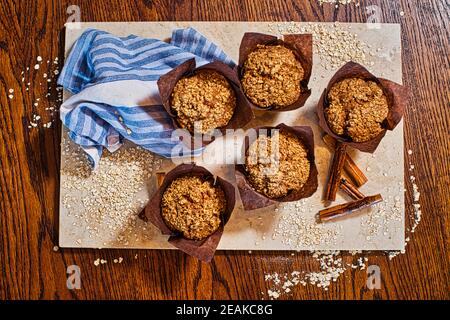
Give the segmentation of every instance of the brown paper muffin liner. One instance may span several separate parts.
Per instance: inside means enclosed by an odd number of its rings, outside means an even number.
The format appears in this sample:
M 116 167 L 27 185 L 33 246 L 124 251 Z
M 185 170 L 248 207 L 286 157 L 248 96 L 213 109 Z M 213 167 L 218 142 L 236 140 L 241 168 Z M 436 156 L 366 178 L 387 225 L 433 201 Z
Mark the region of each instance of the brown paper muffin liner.
M 308 85 L 311 75 L 313 61 L 312 36 L 311 34 L 289 34 L 283 36 L 283 40 L 279 39 L 275 36 L 266 34 L 247 32 L 249 33 L 245 33 L 241 41 L 239 52 L 239 63 L 238 68 L 239 76 L 242 77 L 243 67 L 248 55 L 256 49 L 258 45 L 281 45 L 293 51 L 294 54 L 301 64 L 304 70 L 304 78 L 301 82 L 302 91 L 297 101 L 290 105 L 277 109 L 260 107 L 251 102 L 246 96 L 248 103 L 255 109 L 260 110 L 278 112 L 289 111 L 297 109 L 303 106 L 311 94 L 311 91 L 308 87 Z
M 218 176 L 216 178 L 206 169 L 200 166 L 193 164 L 183 164 L 176 167 L 166 174 L 162 183 L 152 197 L 141 215 L 142 219 L 150 221 L 153 224 L 165 235 L 170 235 L 168 242 L 180 250 L 205 262 L 210 262 L 215 252 L 222 235 L 224 226 L 228 222 L 235 205 L 235 189 L 233 185 Z M 223 189 L 226 201 L 226 210 L 222 218 L 222 222 L 219 228 L 212 234 L 203 240 L 193 240 L 184 238 L 181 234 L 170 230 L 165 223 L 161 213 L 161 201 L 164 192 L 173 180 L 188 174 L 205 177 L 214 181 L 214 185 L 218 185 Z
M 267 127 L 265 126 L 254 128 L 257 132 L 256 139 L 259 135 L 259 129 L 278 129 L 282 132 L 285 131 L 291 133 L 301 140 L 308 151 L 308 159 L 310 163 L 310 174 L 305 184 L 300 190 L 291 192 L 285 196 L 275 199 L 269 198 L 262 194 L 254 190 L 247 178 L 247 173 L 243 164 L 239 164 L 235 165 L 235 172 L 236 182 L 241 198 L 245 210 L 252 210 L 261 208 L 281 202 L 288 202 L 300 200 L 300 199 L 309 197 L 314 194 L 318 187 L 318 172 L 315 164 L 314 149 L 314 138 L 312 129 L 308 126 L 288 126 L 282 123 L 274 127 Z M 249 147 L 255 140 L 246 139 L 243 148 L 243 155 L 247 156 Z M 270 134 L 269 130 L 266 134 Z
M 361 151 L 366 152 L 373 153 L 376 149 L 386 133 L 386 130 L 393 130 L 401 120 L 408 100 L 408 91 L 406 87 L 386 79 L 376 77 L 360 64 L 353 62 L 348 62 L 336 72 L 329 82 L 327 87 L 322 94 L 317 106 L 317 113 L 319 120 L 319 126 L 329 135 L 335 139 Z M 382 124 L 383 130 L 379 135 L 368 141 L 364 142 L 354 142 L 349 138 L 344 136 L 340 136 L 334 133 L 328 125 L 326 120 L 324 111 L 329 104 L 327 97 L 328 92 L 334 84 L 346 78 L 359 78 L 376 82 L 382 89 L 387 98 L 389 110 L 387 117 Z
M 178 123 L 176 114 L 172 110 L 170 101 L 171 99 L 171 95 L 178 80 L 179 80 L 183 77 L 191 75 L 197 70 L 208 69 L 216 71 L 223 75 L 227 79 L 234 91 L 236 96 L 236 106 L 232 117 L 227 125 L 223 127 L 217 128 L 224 134 L 226 129 L 237 129 L 242 128 L 254 118 L 254 115 L 251 106 L 248 102 L 241 88 L 239 79 L 237 75 L 237 70 L 231 68 L 227 65 L 219 61 L 215 61 L 207 64 L 200 67 L 196 68 L 196 64 L 195 59 L 190 59 L 183 63 L 166 74 L 160 77 L 157 83 L 163 106 L 169 115 L 172 117 L 175 128 L 183 129 Z M 214 137 L 209 137 L 202 142 L 202 146 L 205 146 L 214 141 Z M 183 141 L 190 147 L 192 147 L 192 141 Z

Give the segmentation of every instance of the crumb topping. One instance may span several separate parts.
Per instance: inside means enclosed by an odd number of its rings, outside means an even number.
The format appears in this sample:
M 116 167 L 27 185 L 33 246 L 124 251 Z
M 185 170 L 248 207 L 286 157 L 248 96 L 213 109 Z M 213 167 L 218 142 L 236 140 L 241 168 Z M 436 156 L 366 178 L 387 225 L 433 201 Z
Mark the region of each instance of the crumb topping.
M 187 175 L 174 180 L 164 192 L 161 205 L 163 218 L 168 227 L 172 230 L 181 232 L 186 239 L 201 240 L 207 237 L 216 231 L 220 225 L 221 221 L 221 215 L 225 212 L 226 206 L 225 196 L 223 190 L 218 186 L 214 186 L 210 180 L 206 180 L 197 176 Z
M 301 86 L 300 82 L 304 76 L 304 71 L 301 64 L 290 49 L 280 45 L 273 46 L 267 45 L 258 45 L 257 49 L 249 54 L 243 68 L 244 69 L 243 76 L 241 80 L 244 92 L 252 102 L 260 107 L 266 108 L 270 107 L 277 108 L 281 108 L 292 104 L 299 98 L 301 91 Z
M 349 78 L 341 81 L 333 85 L 328 94 L 329 105 L 325 110 L 325 117 L 332 131 L 338 135 L 348 135 L 354 142 L 364 142 L 372 139 L 383 131 L 381 124 L 386 118 L 389 111 L 387 99 L 379 85 L 372 81 L 367 81 L 357 78 Z
M 236 106 L 236 97 L 233 89 L 225 77 L 221 74 L 213 70 L 203 69 L 190 76 L 182 78 L 177 82 L 171 96 L 171 107 L 177 116 L 177 120 L 180 126 L 188 130 L 192 133 L 194 132 L 194 122 L 199 121 L 200 126 L 197 132 L 206 133 L 213 129 L 226 126 L 232 117 Z
M 250 145 L 246 159 L 245 167 L 248 174 L 248 178 L 250 183 L 257 192 L 261 193 L 270 198 L 277 198 L 285 196 L 291 191 L 296 191 L 301 189 L 308 179 L 310 170 L 310 164 L 307 155 L 307 150 L 303 144 L 297 137 L 290 133 L 277 131 L 271 137 L 261 136 Z

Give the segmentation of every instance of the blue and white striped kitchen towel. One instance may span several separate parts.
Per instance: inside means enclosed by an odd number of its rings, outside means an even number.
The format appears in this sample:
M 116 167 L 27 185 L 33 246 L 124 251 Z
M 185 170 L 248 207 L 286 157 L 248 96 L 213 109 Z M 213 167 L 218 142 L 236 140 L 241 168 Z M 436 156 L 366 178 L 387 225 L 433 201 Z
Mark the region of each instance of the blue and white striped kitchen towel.
M 118 37 L 104 31 L 89 29 L 84 32 L 76 42 L 65 62 L 57 83 L 74 94 L 61 105 L 60 114 L 62 122 L 69 130 L 69 137 L 86 151 L 95 168 L 99 162 L 104 147 L 113 152 L 121 146 L 124 138 L 144 148 L 164 157 L 172 157 L 174 148 L 180 144 L 179 139 L 170 139 L 175 128 L 171 119 L 162 106 L 157 87 L 159 77 L 189 59 L 196 58 L 197 67 L 217 59 L 234 68 L 234 62 L 216 45 L 192 28 L 173 30 L 170 43 L 155 39 L 144 38 L 133 35 L 125 37 Z M 194 150 L 197 155 L 202 150 Z

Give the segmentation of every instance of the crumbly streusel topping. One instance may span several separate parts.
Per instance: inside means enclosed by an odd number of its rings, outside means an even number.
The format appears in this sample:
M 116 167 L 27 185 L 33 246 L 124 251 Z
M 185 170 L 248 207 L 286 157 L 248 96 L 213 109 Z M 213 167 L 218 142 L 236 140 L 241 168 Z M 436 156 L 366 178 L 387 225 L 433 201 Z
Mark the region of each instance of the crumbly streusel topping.
M 249 99 L 255 104 L 264 108 L 270 107 L 277 108 L 281 108 L 292 104 L 298 99 L 301 92 L 301 86 L 300 82 L 304 76 L 304 71 L 301 64 L 290 49 L 280 45 L 273 46 L 267 45 L 258 45 L 257 49 L 249 54 L 244 66 L 244 72 L 241 80 L 244 92 Z
M 329 107 L 325 109 L 325 117 L 332 131 L 339 135 L 348 135 L 354 142 L 364 142 L 372 139 L 383 131 L 381 124 L 387 117 L 389 111 L 387 99 L 379 85 L 372 81 L 367 81 L 357 78 L 349 78 L 341 81 L 333 85 L 328 94 Z
M 205 180 L 197 176 L 187 175 L 174 180 L 165 191 L 163 195 L 161 205 L 163 218 L 168 227 L 172 230 L 181 232 L 186 239 L 202 240 L 216 231 L 220 225 L 221 221 L 221 215 L 224 214 L 226 207 L 226 200 L 223 190 L 218 186 L 214 186 L 210 180 Z
M 236 106 L 236 97 L 233 89 L 225 77 L 221 74 L 213 70 L 203 69 L 188 77 L 181 78 L 176 84 L 171 96 L 171 106 L 177 116 L 177 120 L 181 127 L 185 128 L 192 133 L 194 132 L 194 122 L 201 121 L 199 133 L 206 133 L 213 129 L 226 126 L 232 117 Z
M 270 198 L 277 198 L 285 196 L 291 191 L 300 190 L 308 179 L 310 170 L 310 163 L 307 157 L 307 150 L 303 144 L 297 137 L 290 133 L 277 131 L 271 137 L 263 136 L 258 137 L 249 147 L 245 165 L 249 181 L 255 190 L 265 195 Z

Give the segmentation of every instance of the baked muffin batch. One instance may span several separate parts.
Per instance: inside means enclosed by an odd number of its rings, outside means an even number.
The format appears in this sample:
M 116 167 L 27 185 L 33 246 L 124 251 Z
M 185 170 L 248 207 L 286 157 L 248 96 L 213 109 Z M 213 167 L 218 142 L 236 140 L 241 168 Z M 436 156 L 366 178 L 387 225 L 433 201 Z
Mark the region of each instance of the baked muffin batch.
M 218 71 L 205 68 L 196 70 L 178 79 L 170 95 L 170 107 L 179 126 L 186 129 L 191 133 L 206 133 L 226 126 L 239 106 L 236 94 L 243 94 L 256 107 L 278 111 L 298 101 L 302 91 L 302 82 L 305 77 L 305 70 L 298 58 L 298 53 L 279 42 L 256 44 L 240 66 L 240 86 L 235 83 L 231 86 L 230 80 Z M 314 163 L 312 131 L 307 144 L 291 132 L 292 127 L 288 130 L 276 130 L 271 136 L 259 135 L 246 149 L 244 169 L 246 182 L 250 185 L 253 193 L 275 201 L 292 201 L 293 197 L 282 199 L 292 193 L 298 194 L 306 185 L 310 186 L 309 178 L 317 176 L 317 170 Z M 164 222 L 171 231 L 189 240 L 203 240 L 213 235 L 224 223 L 222 216 L 227 209 L 227 199 L 221 187 L 213 184 L 212 180 L 196 175 L 186 174 L 173 180 L 163 191 L 161 201 L 161 215 Z M 336 135 L 358 143 L 372 140 L 386 129 L 382 127 L 389 114 L 388 100 L 381 86 L 376 82 L 353 76 L 342 79 L 334 84 L 327 92 L 323 110 L 323 114 L 329 127 Z M 305 192 L 301 197 L 310 196 L 317 188 L 317 178 L 310 193 Z

